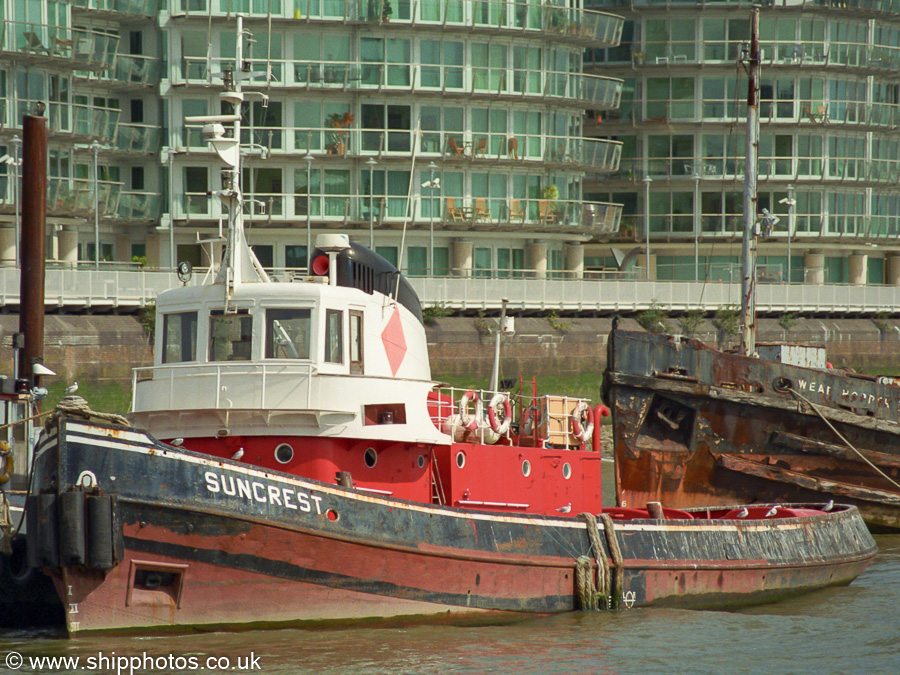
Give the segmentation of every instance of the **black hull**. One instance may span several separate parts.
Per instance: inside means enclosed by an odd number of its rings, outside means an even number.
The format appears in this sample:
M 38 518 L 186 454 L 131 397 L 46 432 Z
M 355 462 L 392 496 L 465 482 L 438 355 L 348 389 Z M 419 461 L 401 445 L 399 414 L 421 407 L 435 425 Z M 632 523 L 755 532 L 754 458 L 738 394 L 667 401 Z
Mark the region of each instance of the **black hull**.
M 677 520 L 620 520 L 591 536 L 589 523 L 576 517 L 519 516 L 415 503 L 373 495 L 168 448 L 139 431 L 63 419 L 57 432 L 41 440 L 36 464 L 35 527 L 56 527 L 60 549 L 40 547 L 30 551 L 53 580 L 68 609 L 68 631 L 138 629 L 335 620 L 423 615 L 563 612 L 578 608 L 577 560 L 596 551 L 612 565 L 612 578 L 621 580 L 621 593 L 609 590 L 624 607 L 643 606 L 721 607 L 768 601 L 830 585 L 849 583 L 869 564 L 877 549 L 854 508 L 769 520 L 707 520 L 703 512 Z M 109 538 L 91 520 L 79 534 L 81 506 L 70 506 L 85 501 L 84 513 L 107 497 L 112 505 Z M 621 551 L 621 564 L 610 550 L 610 536 Z
M 613 416 L 614 446 L 620 504 L 637 507 L 654 500 L 672 507 L 701 507 L 727 504 L 812 501 L 854 504 L 873 531 L 900 530 L 900 389 L 891 378 L 874 378 L 840 371 L 806 368 L 719 352 L 695 340 L 614 330 L 609 341 L 608 368 L 604 378 L 605 395 Z

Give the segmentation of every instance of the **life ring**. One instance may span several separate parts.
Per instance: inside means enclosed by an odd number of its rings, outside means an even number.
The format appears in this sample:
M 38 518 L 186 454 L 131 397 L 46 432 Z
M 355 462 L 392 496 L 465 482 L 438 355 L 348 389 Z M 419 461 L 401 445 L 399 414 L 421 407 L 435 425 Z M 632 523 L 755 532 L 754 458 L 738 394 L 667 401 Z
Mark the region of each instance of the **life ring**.
M 483 419 L 483 403 L 476 392 L 469 390 L 461 397 L 459 404 L 459 410 L 460 420 L 463 427 L 470 431 L 475 431 L 478 427 L 478 420 Z M 470 416 L 469 409 L 470 402 L 474 402 L 475 406 L 475 410 L 474 419 Z
M 488 419 L 492 430 L 498 434 L 506 434 L 510 427 L 512 418 L 512 410 L 509 398 L 506 394 L 500 393 L 496 393 L 492 398 L 488 406 Z M 499 418 L 498 412 L 501 405 L 503 406 L 503 417 L 502 422 Z
M 586 401 L 581 401 L 575 408 L 572 413 L 572 430 L 574 435 L 583 442 L 591 439 L 594 427 L 594 417 L 593 412 Z
M 8 443 L 4 441 L 0 441 L 0 485 L 7 483 L 14 472 L 14 454 L 10 451 Z

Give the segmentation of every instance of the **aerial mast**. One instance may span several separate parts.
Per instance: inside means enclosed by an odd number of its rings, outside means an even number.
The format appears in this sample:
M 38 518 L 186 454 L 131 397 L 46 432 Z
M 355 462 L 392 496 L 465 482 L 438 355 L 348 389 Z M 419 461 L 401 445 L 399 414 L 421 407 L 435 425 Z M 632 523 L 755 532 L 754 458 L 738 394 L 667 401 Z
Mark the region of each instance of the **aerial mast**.
M 759 9 L 753 9 L 751 15 L 751 32 L 749 52 L 744 54 L 744 61 L 748 74 L 745 178 L 743 193 L 743 211 L 744 225 L 742 245 L 741 323 L 742 327 L 741 342 L 741 353 L 748 357 L 756 354 L 756 321 L 755 298 L 757 201 L 758 143 L 759 120 L 758 111 L 758 72 L 760 60 L 759 41 Z

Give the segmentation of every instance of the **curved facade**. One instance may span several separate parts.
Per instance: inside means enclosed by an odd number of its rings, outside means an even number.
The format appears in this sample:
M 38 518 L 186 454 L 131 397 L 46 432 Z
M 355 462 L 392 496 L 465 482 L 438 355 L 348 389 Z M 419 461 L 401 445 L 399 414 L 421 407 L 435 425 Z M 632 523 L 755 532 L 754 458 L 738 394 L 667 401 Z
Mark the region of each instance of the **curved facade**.
M 607 111 L 618 107 L 622 80 L 583 73 L 582 54 L 587 47 L 617 43 L 622 19 L 602 13 L 528 3 L 446 0 L 392 5 L 386 2 L 321 2 L 314 0 L 291 7 L 278 2 L 241 4 L 245 29 L 253 35 L 243 46 L 245 73 L 244 141 L 255 144 L 243 177 L 251 244 L 266 267 L 303 268 L 309 237 L 326 227 L 346 230 L 413 275 L 490 275 L 582 269 L 581 242 L 618 227 L 620 206 L 582 199 L 582 175 L 616 170 L 621 146 L 615 141 L 582 138 L 584 109 Z M 222 70 L 232 66 L 236 47 L 235 21 L 217 1 L 210 10 L 204 0 L 181 3 L 162 23 L 168 44 L 168 76 L 161 86 L 170 124 L 165 162 L 171 162 L 175 207 L 171 215 L 176 241 L 195 241 L 194 231 L 215 228 L 222 211 L 205 193 L 218 187 L 218 162 L 196 129 L 177 124 L 183 117 L 218 112 Z M 183 243 L 176 257 L 204 264 L 200 251 Z
M 156 23 L 158 0 L 6 0 L 0 3 L 0 107 L 0 225 L 0 257 L 7 265 L 16 259 L 16 180 L 21 153 L 22 115 L 36 113 L 39 101 L 45 105 L 49 131 L 48 258 L 65 263 L 139 260 L 147 255 L 147 234 L 158 226 L 161 210 L 159 149 L 161 136 L 158 93 L 161 66 L 159 33 Z M 100 230 L 100 247 L 95 247 L 97 223 Z
M 815 283 L 900 284 L 897 235 L 900 231 L 900 68 L 900 2 L 876 2 L 779 0 L 760 10 L 761 52 L 758 204 L 780 219 L 759 246 L 760 280 Z M 588 187 L 591 195 L 625 204 L 621 242 L 645 242 L 647 223 L 650 231 L 650 278 L 682 280 L 739 280 L 747 84 L 747 75 L 737 62 L 749 39 L 750 4 L 742 1 L 692 4 L 590 1 L 591 8 L 619 12 L 627 19 L 620 47 L 588 52 L 588 71 L 625 79 L 621 107 L 616 111 L 597 114 L 588 134 L 622 141 L 623 151 L 619 172 Z M 607 252 L 598 247 L 595 260 L 602 263 Z

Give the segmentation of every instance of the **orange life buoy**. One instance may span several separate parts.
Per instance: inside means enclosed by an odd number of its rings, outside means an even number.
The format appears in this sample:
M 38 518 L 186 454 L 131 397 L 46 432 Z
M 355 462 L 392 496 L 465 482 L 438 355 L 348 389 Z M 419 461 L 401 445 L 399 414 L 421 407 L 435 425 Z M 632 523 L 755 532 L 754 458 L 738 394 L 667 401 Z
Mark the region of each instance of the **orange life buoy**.
M 511 404 L 508 396 L 502 393 L 498 393 L 493 396 L 488 406 L 488 420 L 493 431 L 501 435 L 506 433 L 510 427 L 512 416 Z M 502 420 L 499 419 L 499 409 L 502 404 L 503 412 Z
M 461 398 L 459 402 L 459 413 L 462 426 L 470 431 L 475 431 L 478 427 L 478 420 L 481 420 L 483 416 L 483 404 L 477 393 L 472 390 L 468 390 Z M 474 419 L 469 412 L 469 403 L 474 401 L 475 407 Z

